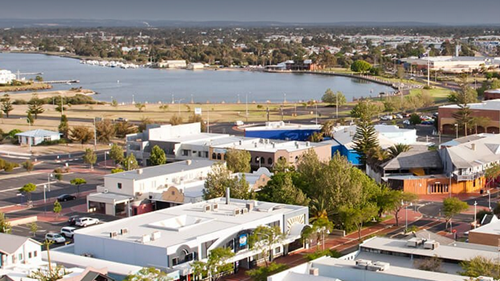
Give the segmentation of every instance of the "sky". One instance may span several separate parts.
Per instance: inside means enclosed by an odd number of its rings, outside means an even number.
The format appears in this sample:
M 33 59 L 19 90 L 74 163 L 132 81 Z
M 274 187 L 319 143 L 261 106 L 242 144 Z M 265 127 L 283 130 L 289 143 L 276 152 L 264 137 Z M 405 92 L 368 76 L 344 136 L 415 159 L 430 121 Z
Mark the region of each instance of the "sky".
M 0 19 L 103 19 L 146 20 L 216 21 L 270 21 L 304 23 L 366 22 L 417 22 L 447 24 L 486 24 L 499 23 L 500 0 L 68 0 L 12 0 L 3 2 L 0 9 Z

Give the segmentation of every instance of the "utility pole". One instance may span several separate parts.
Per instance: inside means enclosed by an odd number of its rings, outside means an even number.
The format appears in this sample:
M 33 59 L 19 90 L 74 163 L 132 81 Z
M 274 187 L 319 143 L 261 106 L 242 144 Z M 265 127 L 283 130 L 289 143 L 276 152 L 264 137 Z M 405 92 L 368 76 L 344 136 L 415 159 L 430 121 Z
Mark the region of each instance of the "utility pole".
M 93 122 L 94 128 L 94 150 L 96 153 L 97 149 L 97 143 L 96 128 L 96 120 L 94 116 L 94 124 Z

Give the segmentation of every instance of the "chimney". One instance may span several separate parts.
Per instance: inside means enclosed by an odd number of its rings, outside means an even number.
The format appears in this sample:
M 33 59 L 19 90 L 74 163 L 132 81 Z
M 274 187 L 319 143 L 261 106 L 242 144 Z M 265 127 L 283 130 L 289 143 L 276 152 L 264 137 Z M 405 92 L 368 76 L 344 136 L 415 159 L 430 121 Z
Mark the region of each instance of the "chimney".
M 186 163 L 188 166 L 192 164 L 192 160 L 186 160 Z
M 476 144 L 474 143 L 471 144 L 471 148 L 474 152 L 476 149 Z
M 229 205 L 230 203 L 230 188 L 228 188 L 230 187 L 226 188 L 226 205 Z

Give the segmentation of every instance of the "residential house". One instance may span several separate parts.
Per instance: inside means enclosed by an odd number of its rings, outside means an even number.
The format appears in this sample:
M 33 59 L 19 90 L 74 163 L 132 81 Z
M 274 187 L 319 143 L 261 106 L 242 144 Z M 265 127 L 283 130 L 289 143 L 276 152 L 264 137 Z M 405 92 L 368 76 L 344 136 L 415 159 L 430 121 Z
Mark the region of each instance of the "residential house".
M 22 145 L 37 145 L 42 143 L 45 142 L 55 141 L 60 140 L 61 133 L 42 129 L 34 129 L 36 130 L 25 131 L 27 132 L 16 133 L 18 134 L 14 135 L 18 137 L 18 142 Z

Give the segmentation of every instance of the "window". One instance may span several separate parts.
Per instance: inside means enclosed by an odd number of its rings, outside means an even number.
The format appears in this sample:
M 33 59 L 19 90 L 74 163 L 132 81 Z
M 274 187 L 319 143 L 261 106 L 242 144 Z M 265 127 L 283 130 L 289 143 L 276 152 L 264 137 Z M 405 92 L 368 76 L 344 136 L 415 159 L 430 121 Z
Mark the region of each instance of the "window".
M 179 263 L 178 258 L 173 258 L 172 261 L 172 266 L 174 266 L 178 264 Z
M 122 189 L 122 183 L 117 183 L 117 187 L 118 189 Z
M 219 152 L 217 155 L 217 160 L 221 160 L 222 158 L 222 156 Z
M 268 159 L 268 165 L 272 165 L 273 164 L 273 160 L 270 156 Z
M 182 156 L 189 156 L 189 152 L 191 151 L 187 150 L 182 150 Z
M 18 257 L 19 255 L 19 261 L 22 261 L 23 260 L 23 256 L 22 253 L 19 253 Z
M 212 156 L 212 160 L 215 160 L 217 156 L 216 153 L 213 153 Z
M 32 257 L 32 252 L 29 252 L 28 254 L 28 258 L 31 259 Z
M 32 252 L 34 253 L 34 257 L 37 257 L 37 251 Z
M 278 247 L 274 249 L 274 254 L 279 254 L 281 252 L 281 248 L 279 247 Z

